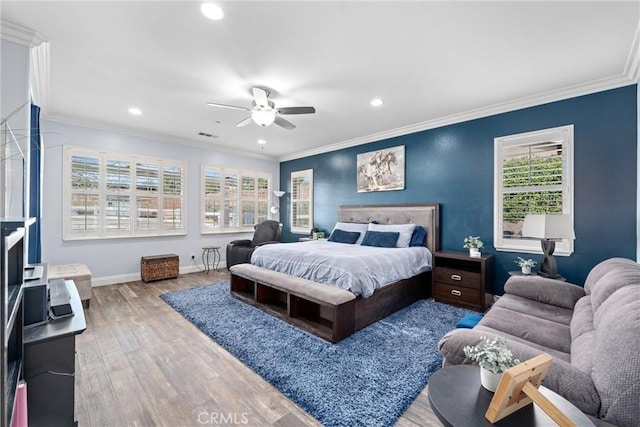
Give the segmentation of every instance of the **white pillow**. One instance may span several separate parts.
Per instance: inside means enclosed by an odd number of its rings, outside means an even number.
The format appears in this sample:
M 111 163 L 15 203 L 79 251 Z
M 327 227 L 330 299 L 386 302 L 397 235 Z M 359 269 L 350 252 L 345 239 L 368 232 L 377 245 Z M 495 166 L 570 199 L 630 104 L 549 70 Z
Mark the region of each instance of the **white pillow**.
M 368 226 L 368 230 L 374 231 L 385 232 L 398 232 L 399 236 L 395 247 L 401 248 L 409 247 L 413 232 L 415 228 L 415 224 L 379 224 L 369 223 Z
M 333 229 L 340 229 L 344 231 L 353 232 L 360 232 L 360 235 L 358 239 L 355 243 L 356 245 L 360 245 L 368 228 L 369 224 L 365 223 L 357 223 L 341 222 L 337 222 Z

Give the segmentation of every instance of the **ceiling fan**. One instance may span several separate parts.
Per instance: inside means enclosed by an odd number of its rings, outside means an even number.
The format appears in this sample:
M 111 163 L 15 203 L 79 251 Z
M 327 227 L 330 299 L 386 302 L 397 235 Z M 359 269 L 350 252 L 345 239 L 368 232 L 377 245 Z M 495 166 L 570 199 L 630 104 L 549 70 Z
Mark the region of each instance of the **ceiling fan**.
M 270 124 L 274 123 L 288 130 L 293 130 L 296 126 L 287 120 L 281 117 L 281 115 L 298 114 L 311 114 L 315 113 L 315 108 L 311 106 L 303 107 L 290 107 L 276 108 L 274 102 L 269 99 L 270 92 L 265 89 L 257 87 L 252 87 L 253 96 L 253 100 L 250 108 L 241 107 L 223 104 L 208 102 L 208 106 L 236 109 L 246 111 L 251 113 L 251 115 L 237 124 L 236 127 L 243 127 L 253 120 L 257 124 L 263 127 L 269 126 Z

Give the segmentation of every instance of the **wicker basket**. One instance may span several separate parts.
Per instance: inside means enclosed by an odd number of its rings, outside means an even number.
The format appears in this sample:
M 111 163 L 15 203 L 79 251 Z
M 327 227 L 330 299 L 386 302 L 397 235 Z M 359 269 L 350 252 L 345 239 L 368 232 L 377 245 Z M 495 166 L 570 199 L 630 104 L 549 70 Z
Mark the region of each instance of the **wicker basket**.
M 173 278 L 177 278 L 179 273 L 179 259 L 178 255 L 172 254 L 163 254 L 165 255 L 145 256 L 141 257 L 141 274 L 142 280 L 146 282 Z

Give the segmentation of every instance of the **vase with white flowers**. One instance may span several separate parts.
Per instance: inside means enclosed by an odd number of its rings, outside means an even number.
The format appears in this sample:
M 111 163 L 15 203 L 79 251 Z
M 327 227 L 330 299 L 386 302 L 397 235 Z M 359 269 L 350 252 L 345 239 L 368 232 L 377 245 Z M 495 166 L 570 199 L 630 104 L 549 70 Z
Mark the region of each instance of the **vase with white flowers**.
M 480 249 L 485 245 L 482 241 L 479 236 L 467 236 L 464 240 L 463 248 L 468 248 L 470 253 L 470 257 L 480 257 Z
M 521 257 L 517 257 L 519 258 L 514 262 L 521 268 L 522 274 L 528 275 L 531 274 L 531 269 L 536 265 L 536 261 L 532 259 L 525 259 Z
M 495 392 L 500 381 L 503 372 L 508 369 L 520 363 L 518 359 L 514 357 L 512 353 L 506 346 L 506 339 L 497 337 L 483 337 L 481 343 L 475 346 L 465 346 L 463 350 L 466 357 L 478 363 L 480 367 L 481 381 L 482 386 L 490 391 Z

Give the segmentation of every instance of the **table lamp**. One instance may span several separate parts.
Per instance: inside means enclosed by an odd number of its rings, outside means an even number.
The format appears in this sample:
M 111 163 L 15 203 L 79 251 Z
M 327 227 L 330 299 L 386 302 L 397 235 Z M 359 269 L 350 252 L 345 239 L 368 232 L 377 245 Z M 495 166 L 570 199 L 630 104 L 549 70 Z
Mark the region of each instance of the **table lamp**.
M 543 253 L 539 275 L 545 277 L 556 279 L 561 278 L 557 273 L 557 263 L 552 255 L 555 249 L 555 239 L 575 239 L 570 215 L 546 214 L 529 214 L 525 216 L 522 232 L 522 236 L 540 239 Z

